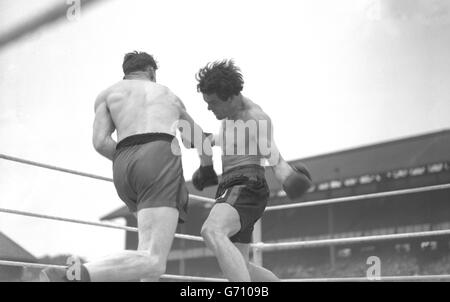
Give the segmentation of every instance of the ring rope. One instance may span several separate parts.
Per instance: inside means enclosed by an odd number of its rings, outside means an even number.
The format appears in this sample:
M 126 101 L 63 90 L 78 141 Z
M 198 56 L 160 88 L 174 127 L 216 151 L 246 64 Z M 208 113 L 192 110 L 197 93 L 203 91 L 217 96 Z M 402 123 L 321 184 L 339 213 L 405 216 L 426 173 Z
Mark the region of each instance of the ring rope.
M 326 240 L 304 241 L 281 243 L 263 243 L 261 242 L 252 244 L 253 247 L 265 250 L 295 248 L 336 244 L 340 244 L 360 242 L 367 242 L 379 240 L 407 238 L 433 235 L 430 233 L 443 232 L 441 231 L 432 231 L 430 232 L 420 232 L 400 234 L 396 234 L 376 236 L 366 236 L 350 238 L 330 239 Z M 267 207 L 267 211 L 309 206 L 355 200 L 389 196 L 449 188 L 450 184 L 439 185 L 417 188 L 385 192 L 338 198 L 315 201 L 304 203 L 300 203 Z M 22 215 L 40 218 L 56 220 L 112 228 L 121 229 L 129 231 L 137 232 L 137 228 L 94 222 L 83 221 L 46 215 L 30 213 L 26 212 L 8 209 L 0 208 L 0 212 Z M 112 181 L 112 179 L 104 177 L 39 163 L 10 156 L 0 154 L 0 158 L 15 161 L 22 163 L 50 169 L 103 180 Z M 181 234 L 175 234 L 175 238 L 185 239 L 203 242 L 203 237 Z M 212 199 L 194 195 L 190 195 L 191 198 L 197 199 L 203 201 L 215 201 Z
M 443 281 L 450 280 L 450 275 L 415 275 L 413 276 L 380 276 L 379 279 L 370 279 L 366 277 L 353 277 L 331 278 L 314 278 L 282 279 L 281 282 L 362 282 L 385 281 Z M 228 280 L 220 278 L 200 277 L 196 276 L 176 275 L 165 274 L 160 277 L 163 279 L 167 279 L 189 281 L 218 282 L 225 282 Z M 0 265 L 20 267 L 41 268 L 39 269 L 52 268 L 61 268 L 66 269 L 68 266 L 22 262 L 0 260 Z
M 165 274 L 161 276 L 161 278 L 168 279 L 177 280 L 190 281 L 194 281 L 213 282 L 226 282 L 229 280 L 221 278 L 201 277 L 193 276 L 179 275 L 175 275 Z
M 276 243 L 262 243 L 262 242 L 251 244 L 251 246 L 262 250 L 282 250 L 296 248 L 312 247 L 375 241 L 386 240 L 413 238 L 428 236 L 450 235 L 450 230 L 433 231 L 396 234 L 333 239 Z M 439 185 L 392 191 L 337 198 L 314 201 L 266 207 L 266 211 L 286 209 L 329 204 L 366 199 L 416 193 L 450 188 L 450 184 Z M 0 208 L 0 212 L 40 218 L 97 226 L 137 232 L 137 228 L 116 225 L 96 222 L 92 222 L 59 217 Z M 113 180 L 110 178 L 40 163 L 6 155 L 0 153 L 0 158 L 21 163 L 91 178 L 112 182 Z M 450 275 L 430 275 L 426 276 L 393 276 L 381 277 L 380 281 L 429 280 L 442 280 L 450 279 Z M 282 281 L 300 282 L 317 281 L 379 281 L 356 277 L 358 278 L 325 278 L 303 279 L 286 279 Z M 191 276 L 163 275 L 161 278 L 180 280 L 203 281 L 226 281 L 225 279 L 197 277 Z M 39 268 L 53 267 L 66 268 L 65 266 L 19 262 L 5 261 L 0 260 L 0 265 L 8 265 L 23 266 Z M 203 238 L 196 236 L 181 234 L 175 234 L 176 238 L 184 239 L 203 242 Z M 190 198 L 205 202 L 215 202 L 215 199 L 189 194 Z
M 281 281 L 288 282 L 364 282 L 397 281 L 450 281 L 450 275 L 443 274 L 445 275 L 423 275 L 401 276 L 380 276 L 379 279 L 370 279 L 367 277 L 353 277 L 331 278 L 309 278 L 301 279 L 303 278 L 295 279 L 284 279 Z
M 44 269 L 47 268 L 66 268 L 66 266 L 57 265 L 49 264 L 32 263 L 26 262 L 8 261 L 4 260 L 0 260 L 0 265 L 9 266 L 25 267 L 34 268 Z
M 32 217 L 45 219 L 52 220 L 89 225 L 108 228 L 119 229 L 134 232 L 138 232 L 138 229 L 134 227 L 123 226 L 112 224 L 96 222 L 87 221 L 60 217 L 47 215 L 33 213 L 15 210 L 3 208 L 0 208 L 0 212 L 12 214 Z M 203 238 L 199 236 L 196 236 L 184 234 L 175 234 L 175 238 L 203 242 Z
M 0 154 L 0 158 L 11 161 L 17 162 L 28 165 L 44 168 L 57 171 L 63 172 L 76 175 L 95 179 L 104 181 L 113 182 L 113 179 L 106 177 L 88 173 L 78 171 L 59 167 L 41 163 L 24 159 L 19 158 L 3 154 Z M 206 202 L 211 202 L 209 203 L 215 202 L 215 199 L 200 196 L 189 194 L 189 198 L 195 200 Z
M 287 242 L 267 243 L 259 242 L 250 244 L 251 247 L 265 251 L 282 250 L 298 248 L 304 248 L 324 246 L 348 244 L 364 242 L 371 242 L 385 240 L 403 239 L 434 236 L 450 235 L 450 229 L 448 230 L 439 230 L 419 232 L 406 233 L 382 235 L 351 237 L 347 238 L 327 239 L 320 240 L 300 241 Z M 65 218 L 46 215 L 30 213 L 26 212 L 2 208 L 0 208 L 0 212 L 39 218 L 69 222 L 95 226 L 111 228 L 137 232 L 137 228 L 116 225 L 96 222 L 92 222 Z M 175 234 L 176 238 L 196 241 L 200 242 L 204 241 L 202 237 L 183 234 Z
M 329 204 L 360 200 L 376 198 L 393 196 L 405 194 L 409 194 L 423 192 L 438 190 L 449 189 L 450 187 L 450 183 L 448 184 L 435 185 L 429 186 L 421 187 L 390 191 L 375 193 L 366 194 L 344 197 L 335 198 L 297 203 L 273 206 L 266 207 L 266 211 L 280 210 L 287 209 L 314 206 Z
M 18 162 L 23 164 L 35 166 L 48 169 L 67 173 L 76 175 L 95 179 L 112 182 L 113 180 L 110 178 L 105 177 L 92 174 L 78 171 L 59 167 L 41 163 L 24 159 L 19 158 L 3 154 L 0 154 L 0 158 L 11 161 Z
M 39 269 L 52 268 L 59 268 L 64 269 L 68 268 L 67 266 L 59 265 L 46 264 L 34 263 L 24 262 L 12 261 L 0 260 L 0 265 L 20 267 L 39 268 Z M 178 280 L 193 281 L 216 282 L 223 282 L 227 281 L 226 279 L 218 278 L 202 277 L 192 276 L 180 275 L 176 275 L 164 274 L 159 278 L 168 279 Z
M 351 237 L 347 238 L 327 239 L 320 240 L 302 241 L 285 242 L 269 243 L 262 243 L 262 242 L 254 244 L 251 246 L 265 251 L 282 250 L 298 248 L 305 248 L 335 245 L 350 244 L 366 242 L 372 242 L 385 240 L 404 239 L 424 237 L 433 236 L 437 236 L 450 235 L 450 229 L 445 230 L 437 230 L 431 231 L 417 232 L 394 234 L 383 235 L 367 236 Z
M 438 185 L 406 189 L 383 192 L 367 194 L 352 196 L 336 198 L 305 202 L 287 204 L 283 205 L 271 206 L 266 207 L 265 211 L 281 210 L 286 209 L 305 207 L 339 203 L 343 202 L 375 198 L 392 196 L 437 190 L 447 189 L 450 188 L 450 184 L 442 184 Z M 110 178 L 63 168 L 40 163 L 23 159 L 2 154 L 0 154 L 0 158 L 21 163 L 54 170 L 96 179 L 112 182 L 113 180 Z M 190 194 L 188 198 L 204 202 L 214 203 L 216 199 Z

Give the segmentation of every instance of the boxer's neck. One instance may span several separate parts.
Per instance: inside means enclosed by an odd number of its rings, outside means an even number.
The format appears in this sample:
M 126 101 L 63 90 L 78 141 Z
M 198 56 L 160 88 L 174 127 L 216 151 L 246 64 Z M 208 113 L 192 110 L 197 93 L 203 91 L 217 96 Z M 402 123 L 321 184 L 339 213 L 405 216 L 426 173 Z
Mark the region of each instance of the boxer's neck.
M 148 72 L 138 71 L 134 72 L 132 72 L 124 76 L 123 80 L 147 80 L 152 81 L 152 79 L 150 77 Z
M 232 98 L 230 106 L 231 106 L 231 111 L 228 117 L 229 120 L 236 120 L 240 118 L 242 112 L 245 108 L 244 98 L 242 94 L 239 94 L 239 95 Z

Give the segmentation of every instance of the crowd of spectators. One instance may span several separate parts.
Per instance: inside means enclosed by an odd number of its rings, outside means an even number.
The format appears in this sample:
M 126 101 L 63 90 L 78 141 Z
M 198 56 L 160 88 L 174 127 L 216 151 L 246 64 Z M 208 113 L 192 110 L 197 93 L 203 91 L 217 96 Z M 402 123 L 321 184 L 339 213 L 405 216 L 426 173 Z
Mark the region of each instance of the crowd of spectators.
M 351 254 L 344 256 L 337 256 L 333 264 L 327 259 L 322 259 L 322 261 L 310 261 L 310 259 L 301 260 L 301 257 L 292 257 L 292 261 L 298 265 L 287 265 L 289 264 L 272 267 L 273 272 L 282 278 L 332 278 L 355 277 L 366 277 L 368 269 L 371 265 L 367 263 L 368 257 L 374 255 L 380 259 L 380 276 L 403 276 L 426 275 L 435 275 L 450 274 L 450 250 L 448 246 L 434 249 L 421 248 L 417 250 L 399 251 L 394 249 L 386 250 L 375 250 L 371 252 Z

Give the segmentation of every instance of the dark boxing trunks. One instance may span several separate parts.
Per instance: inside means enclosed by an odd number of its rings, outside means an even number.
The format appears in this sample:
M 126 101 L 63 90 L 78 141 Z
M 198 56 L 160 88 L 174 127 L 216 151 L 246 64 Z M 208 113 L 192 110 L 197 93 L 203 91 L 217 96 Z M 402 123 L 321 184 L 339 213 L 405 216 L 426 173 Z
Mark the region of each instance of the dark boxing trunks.
M 130 136 L 124 139 L 117 144 L 113 162 L 113 178 L 115 187 L 119 196 L 125 203 L 131 212 L 136 212 L 142 209 L 157 207 L 172 207 L 178 209 L 179 213 L 179 222 L 186 222 L 188 199 L 188 193 L 183 175 L 181 156 L 173 153 L 171 147 L 173 141 L 179 149 L 178 143 L 175 137 L 169 134 L 163 133 L 148 133 Z
M 246 165 L 231 169 L 223 174 L 221 182 L 217 190 L 216 197 L 216 203 L 222 203 L 226 202 L 235 208 L 239 214 L 241 227 L 239 232 L 230 237 L 231 242 L 250 243 L 254 226 L 258 219 L 262 217 L 269 198 L 269 189 L 265 177 L 265 172 L 264 168 L 258 165 Z

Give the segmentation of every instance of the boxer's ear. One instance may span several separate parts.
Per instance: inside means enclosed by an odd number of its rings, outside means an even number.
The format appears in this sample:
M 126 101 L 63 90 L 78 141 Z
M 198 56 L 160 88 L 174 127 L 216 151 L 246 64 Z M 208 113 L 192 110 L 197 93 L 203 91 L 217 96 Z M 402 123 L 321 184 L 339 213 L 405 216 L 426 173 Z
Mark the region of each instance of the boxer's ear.
M 156 71 L 151 67 L 149 67 L 148 70 L 149 77 L 151 81 L 156 82 Z

